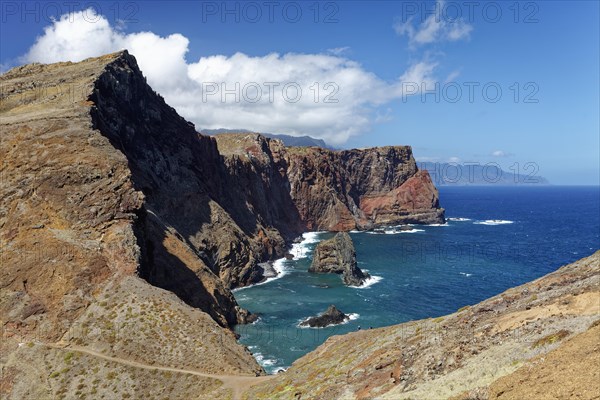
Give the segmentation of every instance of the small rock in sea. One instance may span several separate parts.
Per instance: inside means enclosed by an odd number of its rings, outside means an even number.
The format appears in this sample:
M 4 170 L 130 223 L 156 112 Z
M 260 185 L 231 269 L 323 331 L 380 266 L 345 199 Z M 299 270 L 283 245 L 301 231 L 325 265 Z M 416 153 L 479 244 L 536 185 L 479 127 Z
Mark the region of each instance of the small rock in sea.
M 344 322 L 349 319 L 349 316 L 337 309 L 334 305 L 330 305 L 326 311 L 318 316 L 308 318 L 308 319 L 300 323 L 300 326 L 306 326 L 322 328 L 331 325 L 336 325 Z

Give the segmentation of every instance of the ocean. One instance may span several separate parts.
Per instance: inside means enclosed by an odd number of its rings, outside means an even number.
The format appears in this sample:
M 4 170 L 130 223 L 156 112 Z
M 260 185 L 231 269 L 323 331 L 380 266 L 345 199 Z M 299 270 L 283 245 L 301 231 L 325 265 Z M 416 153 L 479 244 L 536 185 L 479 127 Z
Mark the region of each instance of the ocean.
M 382 233 L 364 232 L 351 232 L 360 268 L 369 272 L 373 278 L 363 288 L 344 287 L 339 275 L 308 274 L 313 249 L 318 242 L 334 235 L 326 232 L 304 234 L 304 240 L 292 248 L 295 260 L 277 260 L 274 267 L 282 272 L 278 277 L 257 285 L 235 291 L 234 295 L 241 306 L 261 316 L 256 323 L 236 326 L 241 342 L 247 346 L 267 372 L 274 373 L 291 365 L 294 360 L 313 350 L 330 336 L 451 313 L 466 305 L 472 305 L 510 288 L 532 280 L 555 270 L 561 266 L 591 254 L 600 247 L 600 187 L 545 186 L 541 187 L 444 187 L 440 188 L 440 203 L 446 210 L 447 223 L 443 225 L 414 226 L 408 231 L 389 229 Z M 352 317 L 347 323 L 322 329 L 298 328 L 298 322 L 322 312 L 331 304 Z

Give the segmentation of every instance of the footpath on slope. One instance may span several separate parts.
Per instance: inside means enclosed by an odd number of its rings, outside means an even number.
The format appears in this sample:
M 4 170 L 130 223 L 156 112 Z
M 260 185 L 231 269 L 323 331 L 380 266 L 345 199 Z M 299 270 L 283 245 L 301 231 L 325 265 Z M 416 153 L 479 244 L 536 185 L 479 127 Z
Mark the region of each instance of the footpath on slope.
M 178 373 L 189 374 L 202 377 L 216 379 L 223 383 L 223 388 L 231 389 L 234 400 L 240 399 L 244 391 L 256 384 L 272 379 L 274 375 L 259 376 L 241 375 L 225 375 L 204 373 L 199 371 L 170 367 L 150 365 L 131 360 L 106 355 L 96 351 L 84 347 L 62 343 L 39 343 L 48 347 L 61 350 L 68 350 L 82 353 L 109 361 L 118 363 L 137 368 L 152 370 L 166 371 Z

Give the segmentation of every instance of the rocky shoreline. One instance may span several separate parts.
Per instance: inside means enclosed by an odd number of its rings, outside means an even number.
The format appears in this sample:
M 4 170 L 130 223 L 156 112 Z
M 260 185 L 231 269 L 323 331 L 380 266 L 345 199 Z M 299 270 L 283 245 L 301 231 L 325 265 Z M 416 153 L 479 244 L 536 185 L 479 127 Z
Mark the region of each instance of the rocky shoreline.
M 562 267 L 556 271 L 526 284 L 512 288 L 480 303 L 464 307 L 452 314 L 380 328 L 333 336 L 312 352 L 295 361 L 291 367 L 268 383 L 251 388 L 244 399 L 267 399 L 285 397 L 285 393 L 293 393 L 296 398 L 307 399 L 336 398 L 378 398 L 392 400 L 422 398 L 466 400 L 565 398 L 595 399 L 600 391 L 600 372 L 597 367 L 600 358 L 600 250 L 592 255 Z

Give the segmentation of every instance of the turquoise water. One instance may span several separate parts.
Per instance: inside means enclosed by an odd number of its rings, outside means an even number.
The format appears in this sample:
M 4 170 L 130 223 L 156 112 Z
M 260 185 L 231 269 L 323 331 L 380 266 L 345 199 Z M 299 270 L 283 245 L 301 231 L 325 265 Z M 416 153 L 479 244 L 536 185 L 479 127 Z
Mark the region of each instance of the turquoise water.
M 591 254 L 600 247 L 600 188 L 594 187 L 441 187 L 440 192 L 441 204 L 446 208 L 447 224 L 442 226 L 414 226 L 412 231 L 399 233 L 388 230 L 387 234 L 351 233 L 356 249 L 359 268 L 368 270 L 374 278 L 366 288 L 345 287 L 338 275 L 308 274 L 312 251 L 319 240 L 331 237 L 331 233 L 306 233 L 304 242 L 291 250 L 298 257 L 291 261 L 278 261 L 275 266 L 282 271 L 281 277 L 259 285 L 235 291 L 235 296 L 241 306 L 261 316 L 256 323 L 236 327 L 241 342 L 249 347 L 261 365 L 270 373 L 290 366 L 293 361 L 315 348 L 332 335 L 372 327 L 379 327 L 422 318 L 434 317 L 453 312 L 463 306 L 473 304 L 510 288 L 546 274 L 565 264 Z M 297 322 L 325 310 L 331 303 L 347 314 L 352 314 L 353 319 L 345 324 L 321 329 L 299 328 Z

